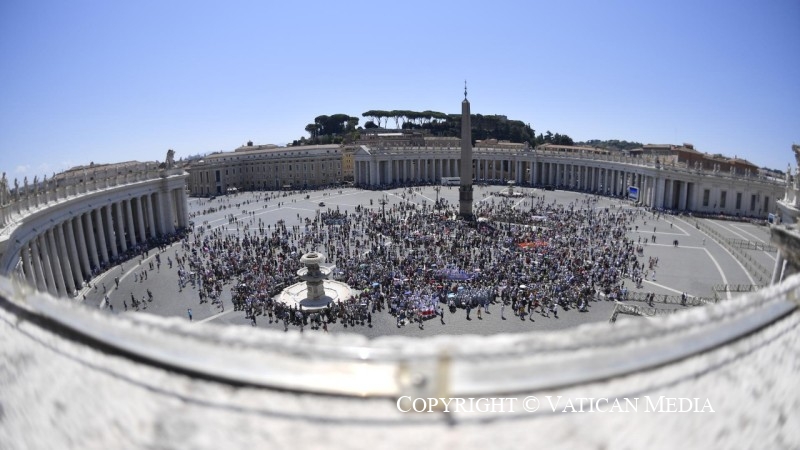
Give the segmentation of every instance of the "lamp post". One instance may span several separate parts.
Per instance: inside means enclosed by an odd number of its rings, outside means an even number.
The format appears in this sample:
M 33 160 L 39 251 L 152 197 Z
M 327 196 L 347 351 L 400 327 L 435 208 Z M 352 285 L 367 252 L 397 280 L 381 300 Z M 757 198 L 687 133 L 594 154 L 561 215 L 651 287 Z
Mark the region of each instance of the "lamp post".
M 383 195 L 379 202 L 381 204 L 382 208 L 382 215 L 385 220 L 385 206 L 388 202 L 388 196 L 385 194 L 383 194 Z
M 436 195 L 435 210 L 437 210 L 438 212 L 439 206 L 439 195 L 441 188 L 442 187 L 438 185 L 434 187 L 435 193 L 436 191 Z

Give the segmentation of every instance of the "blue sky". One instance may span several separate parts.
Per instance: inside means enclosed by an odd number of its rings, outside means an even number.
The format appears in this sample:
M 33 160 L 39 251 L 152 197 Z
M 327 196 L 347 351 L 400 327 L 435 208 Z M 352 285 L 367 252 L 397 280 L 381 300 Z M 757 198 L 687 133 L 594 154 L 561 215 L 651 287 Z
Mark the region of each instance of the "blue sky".
M 437 2 L 409 0 L 401 2 L 229 1 L 223 2 L 139 1 L 135 2 L 6 0 L 0 3 L 0 167 L 10 178 L 49 174 L 78 164 L 163 159 L 168 148 L 176 149 L 176 157 L 232 149 L 246 142 L 284 144 L 305 135 L 304 127 L 320 114 L 344 113 L 357 116 L 370 109 L 434 110 L 458 114 L 466 78 L 473 113 L 503 115 L 529 123 L 538 132 L 566 133 L 574 139 L 623 139 L 651 143 L 693 143 L 698 150 L 747 158 L 755 164 L 784 170 L 794 159 L 790 146 L 800 141 L 800 2 L 796 0 L 757 2 L 658 1 Z

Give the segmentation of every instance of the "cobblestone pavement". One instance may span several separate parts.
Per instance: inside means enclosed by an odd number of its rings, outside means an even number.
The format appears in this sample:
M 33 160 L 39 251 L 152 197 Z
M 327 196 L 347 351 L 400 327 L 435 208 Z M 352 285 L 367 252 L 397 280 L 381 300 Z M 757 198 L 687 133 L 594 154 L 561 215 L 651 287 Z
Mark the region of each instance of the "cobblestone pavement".
M 758 284 L 730 252 L 696 226 L 699 221 L 710 224 L 726 237 L 769 242 L 764 227 L 748 223 L 715 221 L 684 216 L 668 216 L 655 217 L 648 213 L 646 218 L 638 219 L 628 235 L 635 241 L 655 238 L 655 242 L 646 243 L 642 261 L 646 262 L 650 256 L 658 259 L 656 279 L 649 277 L 638 290 L 629 279 L 624 283 L 631 292 L 653 292 L 657 294 L 678 295 L 683 292 L 692 296 L 713 297 L 712 286 L 722 284 Z M 166 262 L 166 257 L 174 258 L 180 246 L 175 244 L 162 253 L 160 268 L 148 269 L 157 251 L 152 249 L 145 259 L 137 258 L 112 268 L 95 279 L 92 288 L 83 290 L 88 305 L 105 308 L 103 285 L 108 293 L 110 312 L 117 314 L 131 310 L 131 295 L 142 301 L 149 288 L 155 298 L 141 312 L 187 319 L 190 308 L 193 322 L 251 326 L 243 311 L 233 311 L 229 284 L 223 291 L 224 311 L 209 303 L 200 304 L 197 290 L 189 283 L 183 291 L 178 289 L 177 264 L 170 268 Z M 257 201 L 244 204 L 255 197 L 250 192 L 213 199 L 189 199 L 191 213 L 197 213 L 212 207 L 219 210 L 194 217 L 194 223 L 214 229 L 224 228 L 228 233 L 243 233 L 225 217 L 231 214 L 241 217 L 251 213 L 269 225 L 283 219 L 289 225 L 300 224 L 302 220 L 328 208 L 352 211 L 359 205 L 376 210 L 402 202 L 432 205 L 438 196 L 452 204 L 458 201 L 458 187 L 442 187 L 439 192 L 429 185 L 410 195 L 407 190 L 367 191 L 352 188 L 298 193 L 270 193 L 282 196 L 269 202 Z M 503 315 L 500 304 L 494 304 L 479 319 L 474 309 L 467 321 L 465 310 L 459 309 L 452 313 L 445 307 L 444 324 L 438 317 L 424 322 L 422 330 L 416 323 L 398 327 L 394 317 L 385 311 L 374 314 L 372 326 L 345 327 L 340 323 L 328 325 L 330 333 L 353 332 L 371 337 L 393 334 L 412 336 L 428 336 L 438 334 L 492 334 L 500 332 L 522 332 L 568 328 L 585 323 L 609 320 L 614 307 L 613 301 L 591 302 L 589 312 L 559 311 L 559 319 L 534 314 L 532 322 L 528 316 L 521 320 L 506 307 Z M 566 204 L 577 199 L 585 199 L 587 194 L 565 191 L 547 191 L 517 188 L 516 190 Z M 475 203 L 492 201 L 492 194 L 506 189 L 499 186 L 475 186 Z M 597 208 L 635 208 L 628 201 L 599 197 Z M 266 316 L 258 316 L 256 327 L 283 330 L 283 322 L 270 324 Z M 764 265 L 774 260 L 774 253 L 762 252 L 757 256 Z M 720 293 L 723 299 L 738 295 L 734 293 Z M 119 289 L 115 285 L 115 276 L 120 278 Z M 305 332 L 323 332 L 306 327 Z M 145 271 L 147 280 L 138 279 Z M 655 305 L 664 309 L 670 305 Z

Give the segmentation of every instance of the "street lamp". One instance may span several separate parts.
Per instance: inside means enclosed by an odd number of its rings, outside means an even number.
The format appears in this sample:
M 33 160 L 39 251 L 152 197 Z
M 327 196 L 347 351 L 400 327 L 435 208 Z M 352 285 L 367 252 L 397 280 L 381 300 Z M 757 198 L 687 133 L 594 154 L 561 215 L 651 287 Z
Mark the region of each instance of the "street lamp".
M 385 220 L 385 206 L 388 202 L 388 196 L 385 194 L 384 193 L 382 197 L 379 201 L 382 207 L 382 215 Z
M 438 212 L 439 206 L 439 194 L 442 186 L 438 185 L 434 187 L 435 193 L 436 191 L 436 197 L 435 208 Z

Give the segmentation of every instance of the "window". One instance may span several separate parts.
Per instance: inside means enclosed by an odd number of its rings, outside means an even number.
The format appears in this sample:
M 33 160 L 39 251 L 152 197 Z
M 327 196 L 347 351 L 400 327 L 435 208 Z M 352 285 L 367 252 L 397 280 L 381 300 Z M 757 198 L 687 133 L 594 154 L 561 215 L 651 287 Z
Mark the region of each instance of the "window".
M 741 207 L 742 193 L 738 192 L 736 196 L 736 208 L 737 210 L 741 209 Z
M 711 190 L 705 189 L 703 195 L 703 199 L 702 204 L 705 208 L 706 207 L 709 205 L 710 191 Z
M 753 211 L 755 210 L 756 196 L 754 193 L 752 196 L 751 194 L 751 203 L 750 210 Z
M 726 206 L 727 191 L 723 191 L 721 192 L 720 201 L 720 208 L 725 208 Z

